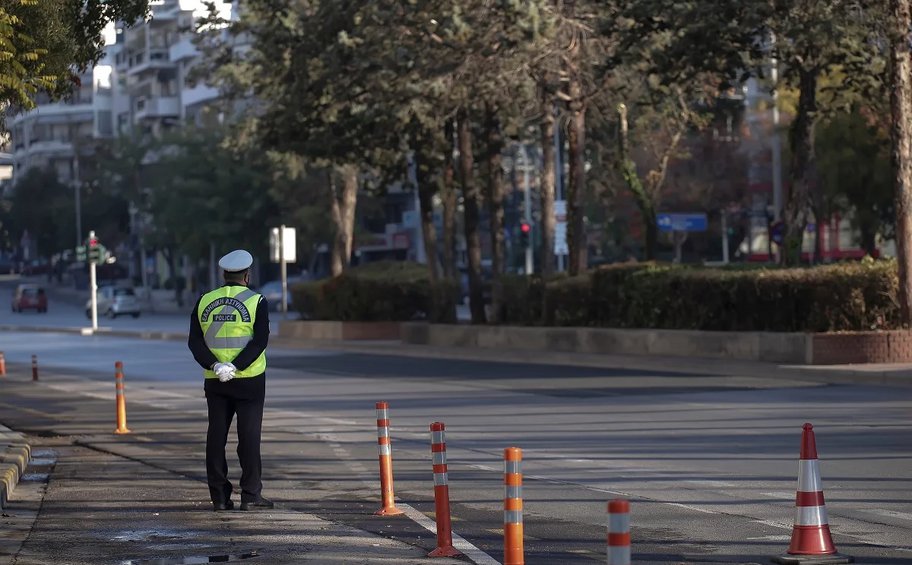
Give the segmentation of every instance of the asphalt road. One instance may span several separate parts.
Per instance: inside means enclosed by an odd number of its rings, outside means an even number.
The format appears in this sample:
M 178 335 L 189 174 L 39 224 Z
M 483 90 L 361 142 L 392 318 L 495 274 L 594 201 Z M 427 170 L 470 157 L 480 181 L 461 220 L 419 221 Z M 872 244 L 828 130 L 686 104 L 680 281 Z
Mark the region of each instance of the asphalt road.
M 701 375 L 696 363 L 676 373 L 623 370 L 274 349 L 270 351 L 264 442 L 266 490 L 285 507 L 433 549 L 432 533 L 412 520 L 378 520 L 371 515 L 379 499 L 374 402 L 389 401 L 397 498 L 427 516 L 434 515 L 428 425 L 435 421 L 445 422 L 454 532 L 491 559 L 502 561 L 502 452 L 509 445 L 523 448 L 526 564 L 604 562 L 605 502 L 617 496 L 630 497 L 634 561 L 640 563 L 763 563 L 786 550 L 791 531 L 802 423 L 814 423 L 830 526 L 838 549 L 864 564 L 912 564 L 912 389 L 824 384 L 776 379 Z M 44 375 L 37 389 L 23 383 L 7 388 L 0 405 L 0 424 L 41 436 L 82 437 L 110 433 L 113 361 L 125 362 L 131 428 L 140 440 L 125 446 L 111 440 L 107 450 L 136 463 L 138 479 L 148 470 L 166 468 L 199 482 L 205 407 L 198 372 L 183 343 L 107 337 L 9 332 L 0 335 L 0 346 L 12 368 L 25 371 L 30 354 L 38 354 Z M 53 306 L 41 324 L 82 325 L 84 313 Z M 53 536 L 41 524 L 60 524 L 48 516 L 31 534 L 53 547 Z M 160 317 L 161 329 L 183 327 L 183 317 Z M 17 320 L 39 317 L 23 313 Z

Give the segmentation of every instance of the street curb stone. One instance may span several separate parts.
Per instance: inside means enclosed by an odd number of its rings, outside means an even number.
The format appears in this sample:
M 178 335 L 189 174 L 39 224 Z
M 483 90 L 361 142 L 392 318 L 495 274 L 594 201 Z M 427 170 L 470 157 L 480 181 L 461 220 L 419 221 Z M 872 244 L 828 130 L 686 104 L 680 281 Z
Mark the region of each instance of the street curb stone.
M 10 496 L 17 485 L 30 460 L 30 446 L 25 440 L 24 436 L 5 427 L 0 424 L 0 511 L 4 508 L 8 501 Z

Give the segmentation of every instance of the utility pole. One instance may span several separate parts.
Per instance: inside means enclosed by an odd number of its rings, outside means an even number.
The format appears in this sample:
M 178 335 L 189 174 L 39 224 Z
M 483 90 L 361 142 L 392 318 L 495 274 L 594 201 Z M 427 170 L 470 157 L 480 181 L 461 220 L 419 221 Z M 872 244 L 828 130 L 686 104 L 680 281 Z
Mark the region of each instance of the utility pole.
M 526 146 L 524 143 L 520 143 L 520 153 L 522 158 L 524 193 L 524 217 L 527 224 L 532 227 L 532 213 L 530 183 L 529 175 L 530 163 Z M 525 247 L 525 266 L 524 275 L 530 275 L 534 272 L 532 241 L 530 237 Z
M 560 127 L 554 127 L 554 149 L 555 171 L 555 185 L 556 201 L 564 201 L 563 180 L 562 145 L 560 135 Z M 565 269 L 564 255 L 561 253 L 557 255 L 557 271 L 562 273 Z M 554 252 L 554 249 L 548 252 Z M 554 111 L 557 112 L 556 106 Z
M 778 222 L 782 219 L 783 197 L 782 172 L 782 156 L 781 139 L 779 130 L 780 124 L 780 117 L 778 105 L 778 61 L 775 55 L 775 47 L 776 39 L 774 33 L 771 37 L 771 70 L 770 74 L 772 85 L 772 115 L 773 131 L 771 147 L 772 151 L 773 195 L 774 221 Z

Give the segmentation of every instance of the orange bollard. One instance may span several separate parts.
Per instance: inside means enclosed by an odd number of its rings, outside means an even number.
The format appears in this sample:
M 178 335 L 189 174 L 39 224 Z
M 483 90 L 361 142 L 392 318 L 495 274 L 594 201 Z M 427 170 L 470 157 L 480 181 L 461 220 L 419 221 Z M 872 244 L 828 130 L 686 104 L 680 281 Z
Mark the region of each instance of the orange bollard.
M 389 429 L 388 402 L 376 402 L 378 445 L 382 501 L 383 507 L 374 514 L 379 515 L 400 515 L 404 512 L 395 507 L 394 499 L 393 478 Z
M 625 499 L 616 499 L 608 502 L 607 506 L 608 518 L 607 545 L 607 565 L 631 565 L 631 545 L 629 511 L 629 501 Z
M 0 376 L 5 376 L 6 374 L 6 369 L 4 352 L 0 351 Z
M 430 425 L 432 442 L 431 449 L 433 461 L 433 469 L 436 523 L 437 535 L 437 548 L 427 555 L 431 557 L 455 557 L 462 554 L 453 547 L 448 489 L 448 477 L 445 436 L 445 427 L 443 423 L 435 422 Z
M 39 381 L 38 368 L 37 355 L 32 354 L 32 381 Z
M 127 427 L 126 408 L 125 403 L 123 365 L 122 362 L 118 361 L 115 364 L 115 377 L 116 399 L 116 413 L 117 429 L 113 432 L 116 434 L 126 434 L 131 432 Z
M 524 565 L 523 525 L 522 473 L 521 469 L 522 453 L 521 448 L 511 447 L 504 450 L 504 483 L 505 487 L 504 506 L 504 565 Z

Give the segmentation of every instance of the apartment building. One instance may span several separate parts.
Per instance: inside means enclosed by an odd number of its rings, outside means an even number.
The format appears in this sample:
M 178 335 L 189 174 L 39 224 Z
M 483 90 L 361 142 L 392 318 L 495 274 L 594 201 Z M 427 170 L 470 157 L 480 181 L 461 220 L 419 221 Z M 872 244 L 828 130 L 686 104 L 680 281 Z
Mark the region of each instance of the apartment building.
M 96 153 L 98 141 L 132 133 L 159 136 L 168 130 L 187 123 L 206 124 L 219 117 L 213 108 L 219 91 L 203 84 L 191 84 L 187 76 L 200 57 L 193 43 L 194 21 L 206 13 L 203 0 L 156 0 L 151 5 L 151 17 L 130 27 L 121 24 L 111 28 L 104 58 L 95 66 L 80 76 L 80 84 L 68 99 L 52 102 L 45 96 L 39 96 L 35 110 L 15 114 L 8 121 L 11 137 L 8 150 L 15 175 L 33 167 L 52 167 L 63 182 L 71 182 L 86 175 L 79 168 Z M 222 4 L 225 14 L 230 14 L 231 3 Z
M 98 65 L 79 76 L 80 83 L 71 96 L 64 100 L 52 102 L 43 94 L 38 97 L 36 109 L 28 112 L 17 112 L 8 119 L 11 140 L 9 146 L 14 176 L 34 167 L 54 169 L 62 182 L 69 183 L 85 175 L 80 175 L 80 162 L 89 158 L 95 153 L 97 140 L 109 138 L 113 135 L 112 112 L 112 69 L 105 57 Z

